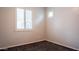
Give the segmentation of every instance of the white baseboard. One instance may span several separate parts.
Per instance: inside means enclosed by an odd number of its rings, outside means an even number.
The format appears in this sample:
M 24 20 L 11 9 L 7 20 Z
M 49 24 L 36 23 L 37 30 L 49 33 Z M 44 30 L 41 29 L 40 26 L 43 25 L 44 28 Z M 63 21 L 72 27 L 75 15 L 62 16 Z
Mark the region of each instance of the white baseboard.
M 63 46 L 76 50 L 79 50 L 79 49 L 77 49 L 73 47 L 62 44 L 58 42 L 52 41 L 45 39 L 41 40 L 39 40 L 26 43 L 19 44 L 10 46 L 0 48 L 1 49 L 7 49 L 13 47 L 19 46 L 27 44 L 30 44 L 36 42 L 45 41 L 43 40 L 47 41 L 57 44 Z
M 23 43 L 15 45 L 4 47 L 0 48 L 0 49 L 4 49 L 5 50 L 9 48 L 19 46 L 27 44 L 30 44 L 36 42 L 44 41 L 44 38 L 43 40 L 39 40 L 26 43 Z
M 78 50 L 79 52 L 79 49 L 73 47 L 63 44 L 62 44 L 58 42 L 47 40 L 48 41 L 59 45 L 70 48 L 76 50 Z

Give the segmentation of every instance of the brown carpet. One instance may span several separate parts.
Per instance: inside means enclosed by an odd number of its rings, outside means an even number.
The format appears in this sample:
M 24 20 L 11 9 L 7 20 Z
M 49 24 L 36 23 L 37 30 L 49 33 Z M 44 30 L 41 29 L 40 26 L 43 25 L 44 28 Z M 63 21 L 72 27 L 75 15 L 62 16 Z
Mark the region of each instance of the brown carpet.
M 13 48 L 4 49 L 0 50 L 1 51 L 77 51 L 73 49 L 72 49 L 62 46 L 56 44 L 46 41 L 40 41 L 42 42 L 38 42 L 24 45 L 20 46 L 12 47 Z

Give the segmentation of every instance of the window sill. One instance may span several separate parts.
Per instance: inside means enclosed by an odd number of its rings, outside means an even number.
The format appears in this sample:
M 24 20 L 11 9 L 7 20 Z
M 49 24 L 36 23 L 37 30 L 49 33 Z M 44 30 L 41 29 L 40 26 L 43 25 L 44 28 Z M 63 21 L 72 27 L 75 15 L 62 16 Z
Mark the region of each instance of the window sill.
M 14 31 L 19 32 L 31 32 L 32 30 L 33 29 L 23 30 L 19 30 L 17 29 Z

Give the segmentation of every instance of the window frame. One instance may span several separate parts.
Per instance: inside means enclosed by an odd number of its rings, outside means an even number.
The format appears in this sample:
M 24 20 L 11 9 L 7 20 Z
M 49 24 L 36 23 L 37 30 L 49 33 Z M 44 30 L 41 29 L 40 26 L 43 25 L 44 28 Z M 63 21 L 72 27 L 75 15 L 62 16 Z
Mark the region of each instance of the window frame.
M 15 8 L 16 14 L 15 12 L 16 16 L 16 20 L 15 21 L 16 25 L 15 23 L 16 31 L 19 32 L 26 32 L 24 31 L 28 32 L 26 31 L 32 31 L 33 27 L 33 20 L 32 23 L 32 29 L 26 29 L 26 10 L 31 10 L 32 12 L 32 21 L 33 19 L 33 12 L 31 8 L 25 8 L 17 7 L 20 9 L 24 9 L 24 29 L 17 29 L 17 8 Z

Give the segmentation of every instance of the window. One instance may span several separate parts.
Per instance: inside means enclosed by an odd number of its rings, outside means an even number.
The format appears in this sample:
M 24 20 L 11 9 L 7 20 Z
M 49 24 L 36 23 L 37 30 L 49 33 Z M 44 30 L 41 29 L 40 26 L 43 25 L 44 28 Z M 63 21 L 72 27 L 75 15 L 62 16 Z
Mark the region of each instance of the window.
M 25 9 L 17 8 L 17 29 L 27 30 L 28 29 L 32 29 L 32 13 L 31 9 Z
M 17 29 L 24 29 L 24 9 L 21 9 L 17 8 Z
M 49 19 L 50 18 L 53 17 L 53 13 L 54 14 L 51 10 L 48 14 Z

